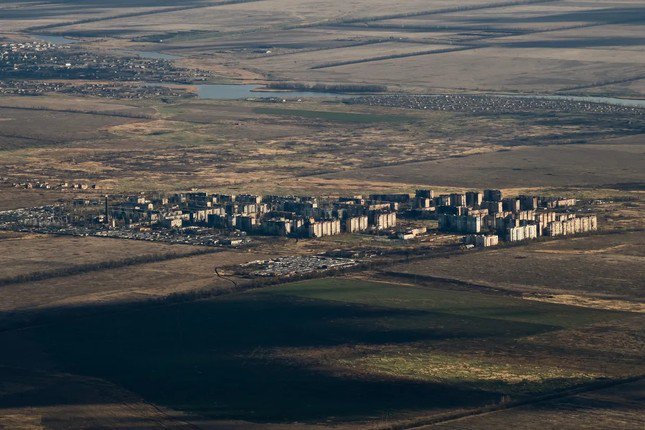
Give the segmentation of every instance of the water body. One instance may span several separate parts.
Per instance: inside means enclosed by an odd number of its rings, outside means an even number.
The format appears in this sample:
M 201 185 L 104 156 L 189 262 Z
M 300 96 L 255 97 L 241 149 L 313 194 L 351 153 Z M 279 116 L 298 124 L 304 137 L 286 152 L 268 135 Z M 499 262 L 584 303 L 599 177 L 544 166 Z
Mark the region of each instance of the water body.
M 206 84 L 204 85 L 196 85 L 198 98 L 202 99 L 235 100 L 253 98 L 259 99 L 264 98 L 282 98 L 286 99 L 303 98 L 311 98 L 316 97 L 321 98 L 336 98 L 349 97 L 345 94 L 321 92 L 299 91 L 256 91 L 264 87 L 257 85 L 231 84 Z

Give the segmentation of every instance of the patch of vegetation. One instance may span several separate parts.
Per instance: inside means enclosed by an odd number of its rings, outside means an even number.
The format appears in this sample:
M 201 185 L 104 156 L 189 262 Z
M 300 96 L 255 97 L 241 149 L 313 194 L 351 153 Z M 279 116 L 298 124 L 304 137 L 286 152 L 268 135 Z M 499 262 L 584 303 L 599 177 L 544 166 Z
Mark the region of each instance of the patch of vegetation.
M 375 114 L 369 113 L 359 113 L 332 111 L 322 111 L 294 109 L 266 108 L 255 108 L 254 112 L 262 114 L 286 116 L 290 116 L 327 121 L 361 124 L 378 123 L 404 123 L 415 122 L 416 118 L 404 115 Z
M 499 357 L 481 358 L 444 354 L 439 351 L 425 351 L 413 348 L 401 348 L 397 351 L 388 351 L 384 353 L 368 354 L 364 356 L 338 360 L 337 365 L 350 369 L 356 369 L 361 372 L 368 372 L 378 375 L 448 384 L 453 385 L 475 387 L 489 391 L 515 395 L 536 394 L 592 381 L 599 376 L 593 373 L 550 365 L 520 363 L 512 359 L 503 359 Z
M 342 93 L 370 93 L 387 92 L 387 86 L 383 85 L 353 84 L 310 84 L 286 82 L 274 82 L 268 84 L 267 87 L 273 89 L 303 91 L 323 92 Z
M 402 417 L 452 408 L 467 408 L 498 401 L 503 394 L 493 386 L 484 391 L 476 383 L 463 385 L 447 377 L 434 380 L 337 374 L 301 363 L 273 358 L 270 352 L 282 349 L 305 350 L 353 345 L 370 345 L 375 348 L 418 342 L 432 343 L 450 340 L 457 343 L 480 338 L 493 342 L 552 331 L 567 326 L 589 323 L 613 317 L 614 313 L 532 302 L 468 292 L 406 287 L 398 285 L 345 279 L 322 279 L 275 286 L 266 289 L 207 300 L 162 307 L 146 307 L 113 315 L 109 312 L 79 321 L 62 315 L 55 324 L 26 330 L 24 339 L 41 345 L 58 366 L 66 371 L 103 378 L 132 390 L 149 401 L 207 417 L 279 422 L 344 422 L 390 415 Z

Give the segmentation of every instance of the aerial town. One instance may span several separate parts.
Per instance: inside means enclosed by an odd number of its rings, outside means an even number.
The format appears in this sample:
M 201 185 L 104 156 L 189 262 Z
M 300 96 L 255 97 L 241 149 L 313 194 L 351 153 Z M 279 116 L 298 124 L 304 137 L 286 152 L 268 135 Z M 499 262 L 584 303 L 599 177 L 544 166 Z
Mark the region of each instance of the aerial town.
M 372 234 L 400 240 L 411 240 L 428 233 L 428 227 L 397 228 L 397 219 L 438 221 L 436 231 L 462 235 L 465 248 L 497 246 L 501 241 L 512 242 L 589 232 L 598 229 L 596 214 L 579 215 L 575 210 L 576 199 L 530 195 L 504 197 L 500 189 L 435 195 L 431 189 L 420 189 L 413 195 L 406 193 L 343 197 L 290 196 L 241 194 L 237 195 L 200 192 L 175 193 L 168 196 L 156 193 L 121 196 L 107 195 L 102 199 L 76 198 L 69 204 L 0 212 L 0 229 L 105 236 L 214 246 L 219 245 L 235 246 L 248 242 L 250 236 L 277 236 L 297 238 L 317 238 L 342 234 Z M 88 189 L 88 184 L 61 184 L 58 188 Z M 38 183 L 36 187 L 47 187 L 51 185 Z
M 0 346 L 0 429 L 101 430 L 335 430 L 644 429 L 645 362 L 645 0 L 300 0 L 0 0 Z

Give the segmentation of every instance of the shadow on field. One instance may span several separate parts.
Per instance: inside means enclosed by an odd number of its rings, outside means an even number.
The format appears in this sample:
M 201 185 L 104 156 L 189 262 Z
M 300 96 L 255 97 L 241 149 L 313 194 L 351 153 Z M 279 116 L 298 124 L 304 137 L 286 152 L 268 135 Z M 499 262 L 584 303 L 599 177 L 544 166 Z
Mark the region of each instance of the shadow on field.
M 0 365 L 22 367 L 35 349 L 57 369 L 79 375 L 85 375 L 118 384 L 149 401 L 187 412 L 219 419 L 239 419 L 260 422 L 300 421 L 304 422 L 339 421 L 366 419 L 409 411 L 467 407 L 498 401 L 500 394 L 449 385 L 392 379 L 342 376 L 270 358 L 268 353 L 278 348 L 311 348 L 350 344 L 374 344 L 494 336 L 525 335 L 552 330 L 556 327 L 541 324 L 501 321 L 492 317 L 455 315 L 433 311 L 379 308 L 346 303 L 304 299 L 271 294 L 242 294 L 218 299 L 158 307 L 141 305 L 140 309 L 116 313 L 106 312 L 83 318 L 72 317 L 62 313 L 50 319 L 50 325 L 0 335 L 0 342 L 10 342 L 16 347 L 0 358 Z M 0 397 L 0 407 L 26 407 L 36 400 L 22 393 Z M 21 350 L 20 344 L 30 344 L 30 351 Z M 62 397 L 56 397 L 57 404 L 64 401 Z
M 45 325 L 0 334 L 0 343 L 14 345 L 8 352 L 0 356 L 0 366 L 40 368 L 45 363 L 57 370 L 104 380 L 123 387 L 150 402 L 209 418 L 245 420 L 259 422 L 335 422 L 375 419 L 420 411 L 424 413 L 451 408 L 467 408 L 500 401 L 501 393 L 484 391 L 464 386 L 360 375 L 334 374 L 294 360 L 278 360 L 272 353 L 283 348 L 312 349 L 356 344 L 373 345 L 484 338 L 510 339 L 559 329 L 553 306 L 529 303 L 515 309 L 496 302 L 481 307 L 454 300 L 429 310 L 410 309 L 396 303 L 396 294 L 387 300 L 395 307 L 376 307 L 341 301 L 301 298 L 276 293 L 286 289 L 272 291 L 264 290 L 166 306 L 129 304 L 77 309 L 59 309 L 42 321 Z M 24 408 L 37 401 L 39 406 L 65 403 L 65 396 L 29 396 L 27 391 L 3 396 L 0 391 L 0 408 Z M 72 405 L 80 401 L 78 396 L 66 397 Z M 306 291 L 315 295 L 317 288 L 311 284 Z M 359 294 L 376 294 L 376 289 Z M 415 294 L 429 294 L 421 288 Z M 520 315 L 527 320 L 512 320 Z

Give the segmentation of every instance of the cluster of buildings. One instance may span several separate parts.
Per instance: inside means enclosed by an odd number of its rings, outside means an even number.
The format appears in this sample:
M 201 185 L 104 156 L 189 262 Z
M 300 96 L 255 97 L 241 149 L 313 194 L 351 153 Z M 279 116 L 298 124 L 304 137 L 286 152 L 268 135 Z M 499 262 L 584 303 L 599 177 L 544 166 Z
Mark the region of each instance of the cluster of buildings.
M 15 182 L 11 182 L 11 186 L 15 188 L 34 189 L 40 189 L 53 190 L 55 189 L 64 190 L 68 189 L 73 190 L 86 190 L 90 189 L 95 190 L 99 187 L 95 184 L 65 182 L 51 183 L 47 181 L 33 180 L 34 181 Z M 8 178 L 2 178 L 2 182 L 8 182 Z
M 372 196 L 368 199 L 358 196 L 349 198 L 321 199 L 310 196 L 277 196 L 210 194 L 203 192 L 192 192 L 151 198 L 141 195 L 127 197 L 126 201 L 110 202 L 106 196 L 104 212 L 96 221 L 115 227 L 120 225 L 177 229 L 189 226 L 199 226 L 242 231 L 251 234 L 300 237 L 320 237 L 346 233 L 389 230 L 396 226 L 398 203 L 380 198 L 384 196 Z
M 409 240 L 427 234 L 427 224 L 423 220 L 437 220 L 439 231 L 463 235 L 467 246 L 490 247 L 502 241 L 517 242 L 547 236 L 570 235 L 598 230 L 597 216 L 586 212 L 582 216 L 575 199 L 527 195 L 506 198 L 499 189 L 435 195 L 429 188 L 410 193 L 371 194 L 367 196 L 335 197 L 294 196 L 239 194 L 214 194 L 202 192 L 121 196 L 106 196 L 102 198 L 75 198 L 69 204 L 0 213 L 0 229 L 22 229 L 63 234 L 94 235 L 179 243 L 233 246 L 248 242 L 251 235 L 316 238 L 347 233 L 371 233 L 401 240 Z M 59 183 L 55 187 L 84 189 L 92 185 L 79 183 Z M 48 183 L 32 183 L 38 187 L 48 187 Z M 396 227 L 400 219 L 406 219 L 402 227 Z
M 597 217 L 593 215 L 578 216 L 566 209 L 577 205 L 576 199 L 527 195 L 505 198 L 500 190 L 489 189 L 482 192 L 476 191 L 441 195 L 433 199 L 440 230 L 457 232 L 470 235 L 466 237 L 467 243 L 477 246 L 492 246 L 497 244 L 500 239 L 510 242 L 514 242 L 532 239 L 542 236 L 555 236 L 577 234 L 597 230 Z
M 282 257 L 270 260 L 263 260 L 253 261 L 239 266 L 239 274 L 248 275 L 254 277 L 273 277 L 278 276 L 282 277 L 289 276 L 300 275 L 332 269 L 338 269 L 351 267 L 357 264 L 356 260 L 348 258 L 337 258 L 321 255 L 304 255 L 302 256 L 294 256 Z
M 108 55 L 104 53 L 93 52 L 67 45 L 34 41 L 32 42 L 12 42 L 0 44 L 0 77 L 4 80 L 43 80 L 77 79 L 84 80 L 158 82 L 190 84 L 209 80 L 212 76 L 209 72 L 177 67 L 169 60 L 153 58 L 143 58 L 136 55 Z
M 501 190 L 491 189 L 461 193 L 434 195 L 433 190 L 416 190 L 414 195 L 405 193 L 329 198 L 324 199 L 311 196 L 285 196 L 271 195 L 263 196 L 247 194 L 235 195 L 192 192 L 149 198 L 143 195 L 130 196 L 124 201 L 110 203 L 106 197 L 104 214 L 96 221 L 115 227 L 120 226 L 151 228 L 179 229 L 187 227 L 202 227 L 244 232 L 248 234 L 315 238 L 340 234 L 366 232 L 389 233 L 392 237 L 407 240 L 426 233 L 425 227 L 396 230 L 397 217 L 437 219 L 440 231 L 464 234 L 467 242 L 476 246 L 494 246 L 500 241 L 516 242 L 544 236 L 568 235 L 597 230 L 597 219 L 595 215 L 578 216 L 571 208 L 577 204 L 576 199 L 527 195 L 504 197 Z
M 464 112 L 477 114 L 531 112 L 541 111 L 550 112 L 569 112 L 642 115 L 645 113 L 645 109 L 638 107 L 615 105 L 584 100 L 560 99 L 546 98 L 538 96 L 530 97 L 503 95 L 460 94 L 415 95 L 409 94 L 376 94 L 357 97 L 346 100 L 345 103 L 412 109 Z

